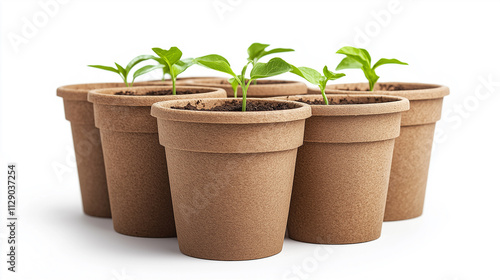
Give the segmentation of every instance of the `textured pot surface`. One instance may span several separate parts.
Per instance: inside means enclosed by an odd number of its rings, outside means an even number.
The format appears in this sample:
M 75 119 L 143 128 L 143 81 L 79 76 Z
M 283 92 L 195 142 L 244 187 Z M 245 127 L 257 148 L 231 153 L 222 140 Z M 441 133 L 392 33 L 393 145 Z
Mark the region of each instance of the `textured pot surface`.
M 91 216 L 102 217 L 111 217 L 109 200 L 101 142 L 99 130 L 95 126 L 93 108 L 92 103 L 87 101 L 87 95 L 90 90 L 104 88 L 119 87 L 123 87 L 124 83 L 95 83 L 93 84 L 78 84 L 62 86 L 57 89 L 57 95 L 63 98 L 66 119 L 71 122 L 71 126 L 81 193 L 84 213 Z
M 128 235 L 146 237 L 175 237 L 175 227 L 174 223 L 164 148 L 159 144 L 156 119 L 150 115 L 151 105 L 156 102 L 160 101 L 198 97 L 225 97 L 225 92 L 220 89 L 193 87 L 177 87 L 178 91 L 189 89 L 200 92 L 195 94 L 161 95 L 152 96 L 140 95 L 149 91 L 170 89 L 172 87 L 156 86 L 119 88 L 95 90 L 89 93 L 89 101 L 94 103 L 95 122 L 101 133 L 102 142 L 114 228 L 117 232 Z M 113 95 L 120 91 L 133 91 L 136 95 Z
M 410 99 L 410 111 L 403 113 L 401 124 L 401 135 L 396 139 L 385 216 L 385 221 L 401 220 L 419 217 L 423 211 L 424 202 L 435 124 L 440 119 L 444 95 L 449 95 L 449 88 L 441 85 L 414 83 L 392 83 L 377 83 L 374 92 L 368 92 L 368 84 L 364 83 L 329 85 L 326 92 L 334 94 L 358 93 L 369 94 L 380 94 L 404 97 Z M 387 90 L 391 88 L 396 90 Z
M 279 253 L 282 248 L 290 200 L 297 148 L 303 143 L 304 121 L 310 114 L 310 107 L 304 104 L 289 102 L 295 109 L 260 112 L 230 112 L 194 111 L 170 108 L 174 106 L 184 106 L 188 103 L 197 106 L 212 107 L 234 99 L 203 99 L 186 101 L 182 100 L 157 103 L 152 107 L 152 115 L 157 117 L 161 144 L 165 147 L 168 165 L 177 232 L 180 250 L 187 255 L 200 258 L 220 260 L 243 260 L 261 258 Z M 287 102 L 262 99 L 247 99 L 253 102 Z
M 345 99 L 367 104 L 325 105 L 311 105 L 313 116 L 306 121 L 304 145 L 299 148 L 288 224 L 288 233 L 290 238 L 305 242 L 325 244 L 340 244 L 366 242 L 376 239 L 380 236 L 384 214 L 394 143 L 400 132 L 401 113 L 409 108 L 409 100 L 399 97 L 351 95 L 327 95 L 331 103 Z M 322 95 L 308 95 L 304 96 L 289 97 L 288 100 L 299 100 L 303 101 L 322 100 Z M 376 99 L 381 103 L 372 103 Z
M 305 83 L 296 81 L 276 80 L 271 80 L 263 79 L 261 80 L 257 80 L 257 84 L 253 84 L 249 86 L 247 94 L 248 97 L 270 97 L 294 95 L 307 94 L 307 86 Z M 202 86 L 206 86 L 222 88 L 227 92 L 227 97 L 234 97 L 234 92 L 230 84 L 228 83 L 227 78 L 209 78 L 207 79 L 185 80 L 186 84 L 192 83 L 193 85 Z M 238 89 L 238 97 L 242 96 L 241 86 Z

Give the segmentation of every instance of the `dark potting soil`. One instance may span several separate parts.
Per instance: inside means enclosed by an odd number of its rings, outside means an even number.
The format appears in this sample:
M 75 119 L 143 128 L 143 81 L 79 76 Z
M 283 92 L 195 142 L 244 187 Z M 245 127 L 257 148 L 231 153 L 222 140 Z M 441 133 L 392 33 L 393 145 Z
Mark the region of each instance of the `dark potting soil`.
M 361 101 L 348 99 L 347 98 L 343 98 L 339 100 L 329 99 L 329 105 L 347 105 L 364 104 L 383 103 L 388 102 L 392 102 L 393 100 L 386 101 L 379 97 L 366 97 L 366 100 Z M 310 100 L 306 100 L 300 99 L 296 101 L 312 105 L 325 105 L 323 99 Z
M 293 82 L 291 81 L 284 81 L 266 80 L 259 80 L 255 81 L 252 81 L 252 85 L 258 84 L 256 85 L 274 84 L 283 84 Z M 222 80 L 224 81 L 220 81 L 219 84 L 229 85 L 229 82 L 226 80 Z
M 357 87 L 353 88 L 355 89 L 343 88 L 339 88 L 335 90 L 348 91 L 356 91 L 369 92 L 369 90 L 363 90 Z
M 170 89 L 166 90 L 160 90 L 150 91 L 143 93 L 138 93 L 131 91 L 124 91 L 116 92 L 115 95 L 119 95 L 138 96 L 157 96 L 168 95 L 172 95 L 172 91 L 173 90 Z M 199 90 L 177 90 L 176 93 L 178 95 L 190 94 L 203 93 L 207 91 Z
M 199 111 L 225 111 L 229 112 L 236 111 L 242 111 L 242 105 L 241 101 L 235 100 L 227 101 L 222 105 L 217 106 L 210 108 L 198 108 L 196 105 L 199 105 L 201 101 L 197 101 L 195 105 L 190 103 L 184 106 L 180 106 L 172 107 L 174 109 L 192 110 Z M 263 102 L 253 102 L 249 101 L 251 102 L 247 102 L 246 111 L 267 111 L 284 110 L 296 108 L 296 107 L 288 103 Z
M 379 87 L 375 90 L 382 91 L 393 91 L 406 90 L 406 88 L 405 87 L 401 85 L 383 84 L 377 84 L 378 86 Z M 356 91 L 369 92 L 369 90 L 367 89 L 361 89 L 357 87 L 353 88 L 355 89 L 344 88 L 340 88 L 337 90 L 350 91 Z
M 396 85 L 388 84 L 379 84 L 379 90 L 384 91 L 392 91 L 405 90 L 406 88 L 404 86 L 400 85 L 394 86 Z

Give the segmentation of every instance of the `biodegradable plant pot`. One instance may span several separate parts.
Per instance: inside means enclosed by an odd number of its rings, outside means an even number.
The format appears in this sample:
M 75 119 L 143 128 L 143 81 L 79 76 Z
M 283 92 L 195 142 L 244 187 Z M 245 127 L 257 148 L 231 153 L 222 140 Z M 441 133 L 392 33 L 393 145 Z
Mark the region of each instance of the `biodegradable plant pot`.
M 385 215 L 384 221 L 404 220 L 417 217 L 422 215 L 430 161 L 435 125 L 441 116 L 443 97 L 449 94 L 449 88 L 441 85 L 414 83 L 391 83 L 377 83 L 374 92 L 366 91 L 370 88 L 367 83 L 342 84 L 327 86 L 327 93 L 338 94 L 349 94 L 356 93 L 399 96 L 409 99 L 411 109 L 403 114 L 401 124 L 401 135 L 396 139 Z
M 150 115 L 151 105 L 159 101 L 203 97 L 225 97 L 225 92 L 221 89 L 194 87 L 177 87 L 178 92 L 188 90 L 200 93 L 186 94 L 149 96 L 144 94 L 151 91 L 172 89 L 169 87 L 150 87 L 117 88 L 94 90 L 89 93 L 88 100 L 94 104 L 95 125 L 100 129 L 114 229 L 120 233 L 133 236 L 150 237 L 175 237 L 175 228 L 173 216 L 164 148 L 159 143 L 156 119 Z M 114 95 L 120 91 L 130 91 L 137 95 Z
M 199 107 L 211 108 L 233 99 L 220 99 L 181 100 L 155 103 L 152 108 L 152 115 L 158 118 L 158 126 L 161 144 L 165 146 L 179 247 L 182 253 L 199 258 L 219 260 L 244 260 L 262 258 L 279 253 L 282 249 L 290 200 L 297 149 L 303 143 L 304 121 L 311 114 L 309 105 L 294 102 L 260 99 L 247 99 L 250 102 L 288 103 L 293 109 L 271 111 L 245 112 L 192 111 L 172 108 L 189 104 Z
M 291 239 L 310 243 L 329 244 L 343 244 L 364 242 L 376 239 L 380 236 L 383 221 L 394 143 L 394 139 L 400 134 L 400 124 L 402 112 L 409 109 L 409 101 L 405 98 L 385 96 L 341 95 L 328 95 L 331 104 L 345 99 L 363 104 L 329 105 L 312 105 L 312 117 L 306 120 L 304 144 L 298 151 L 296 168 L 288 224 L 288 234 Z M 303 101 L 323 101 L 322 95 L 288 97 L 288 100 Z
M 263 79 L 261 80 L 257 80 L 257 84 L 252 84 L 248 89 L 247 96 L 259 98 L 270 97 L 285 96 L 307 94 L 307 86 L 304 82 L 281 80 L 271 80 Z M 227 97 L 234 97 L 234 92 L 231 86 L 227 80 L 227 78 L 216 78 L 200 79 L 202 78 L 194 80 L 186 80 L 185 83 L 200 86 L 206 86 L 222 88 L 227 92 Z M 241 86 L 238 89 L 238 97 L 242 96 Z
M 95 127 L 94 120 L 93 104 L 87 101 L 87 95 L 90 90 L 126 86 L 122 83 L 91 83 L 89 84 L 78 84 L 62 86 L 57 89 L 57 95 L 63 98 L 66 119 L 71 122 L 71 127 L 73 138 L 75 153 L 84 213 L 91 216 L 109 218 L 111 216 L 102 149 L 99 130 Z M 139 84 L 145 85 L 148 83 L 140 83 Z

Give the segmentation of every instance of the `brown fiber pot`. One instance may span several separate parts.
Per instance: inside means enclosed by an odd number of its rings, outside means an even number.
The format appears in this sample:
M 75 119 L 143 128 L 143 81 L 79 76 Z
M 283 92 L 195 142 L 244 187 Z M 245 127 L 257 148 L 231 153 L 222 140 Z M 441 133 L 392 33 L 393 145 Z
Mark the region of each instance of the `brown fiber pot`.
M 306 121 L 304 144 L 298 151 L 297 160 L 288 225 L 289 238 L 300 241 L 323 244 L 343 244 L 364 242 L 376 239 L 380 236 L 383 221 L 394 143 L 394 139 L 400 134 L 400 124 L 402 112 L 409 109 L 409 100 L 399 97 L 377 96 L 381 103 L 373 103 L 374 97 L 359 95 L 328 95 L 330 102 L 346 99 L 367 104 L 329 105 L 312 105 L 312 117 Z M 323 100 L 321 94 L 304 96 L 288 97 L 288 100 L 299 101 Z
M 120 88 L 93 90 L 89 94 L 88 100 L 94 104 L 94 110 L 96 126 L 100 129 L 114 229 L 120 233 L 133 236 L 150 237 L 175 237 L 175 226 L 173 216 L 164 148 L 159 144 L 156 119 L 150 115 L 151 105 L 156 102 L 177 99 L 209 97 L 225 97 L 225 93 L 222 89 L 193 87 L 177 87 L 178 91 L 189 89 L 199 91 L 201 93 L 189 94 L 146 96 L 146 92 L 153 90 L 171 89 L 171 87 L 146 87 Z M 132 91 L 140 96 L 133 96 L 113 95 L 117 92 L 124 90 Z
M 57 96 L 63 98 L 66 119 L 70 121 L 73 138 L 75 153 L 81 193 L 84 213 L 91 216 L 110 218 L 111 214 L 106 179 L 104 163 L 99 129 L 95 127 L 94 120 L 93 104 L 87 101 L 87 96 L 89 91 L 95 89 L 118 87 L 123 87 L 124 83 L 91 83 L 89 84 L 77 84 L 62 86 L 57 89 Z M 145 85 L 148 83 L 135 83 Z
M 410 111 L 403 113 L 401 126 L 401 135 L 397 139 L 395 144 L 387 202 L 384 221 L 392 221 L 414 218 L 422 215 L 430 160 L 435 127 L 436 122 L 440 119 L 444 95 L 449 95 L 449 88 L 441 85 L 416 83 L 403 83 L 391 82 L 376 84 L 375 90 L 372 94 L 379 94 L 404 97 L 410 100 Z M 367 93 L 354 90 L 368 90 L 368 84 L 364 83 L 347 84 L 331 85 L 327 87 L 327 93 L 340 94 Z M 392 88 L 397 90 L 386 90 Z
M 279 253 L 282 249 L 290 201 L 297 148 L 302 145 L 305 119 L 311 115 L 310 106 L 294 102 L 259 99 L 248 99 L 249 102 L 288 102 L 294 109 L 262 112 L 225 112 L 184 110 L 170 108 L 174 106 L 184 106 L 189 103 L 198 107 L 212 107 L 234 99 L 222 99 L 183 100 L 155 103 L 152 108 L 152 115 L 157 117 L 161 144 L 165 146 L 179 247 L 182 253 L 199 258 L 219 260 L 246 260 L 266 257 Z
M 307 94 L 307 86 L 304 82 L 281 80 L 271 80 L 263 79 L 261 80 L 257 80 L 257 84 L 253 84 L 249 86 L 247 94 L 248 97 L 262 98 L 267 97 L 285 96 Z M 209 78 L 207 79 L 186 80 L 185 83 L 200 86 L 206 86 L 222 88 L 227 92 L 227 97 L 234 97 L 234 92 L 227 78 Z M 242 97 L 241 86 L 238 89 L 238 97 Z

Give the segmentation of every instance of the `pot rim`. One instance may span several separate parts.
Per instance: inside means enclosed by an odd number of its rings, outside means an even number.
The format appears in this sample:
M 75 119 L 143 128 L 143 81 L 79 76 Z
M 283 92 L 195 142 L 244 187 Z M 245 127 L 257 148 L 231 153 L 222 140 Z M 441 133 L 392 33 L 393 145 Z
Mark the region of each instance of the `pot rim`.
M 370 115 L 397 113 L 410 110 L 410 101 L 406 98 L 397 96 L 379 95 L 353 94 L 325 94 L 329 98 L 341 99 L 345 98 L 356 99 L 383 98 L 385 102 L 377 103 L 355 104 L 316 105 L 311 105 L 313 116 L 347 116 Z M 323 100 L 322 94 L 314 95 L 308 95 L 287 96 L 287 100 L 299 102 L 298 100 L 303 99 Z
M 305 119 L 311 117 L 311 108 L 308 104 L 297 102 L 284 100 L 264 98 L 247 98 L 247 101 L 267 102 L 278 103 L 285 103 L 292 104 L 294 108 L 285 110 L 263 111 L 232 112 L 212 111 L 202 111 L 175 109 L 171 108 L 173 106 L 184 106 L 190 103 L 202 102 L 212 104 L 235 100 L 235 98 L 201 98 L 199 99 L 189 99 L 164 101 L 153 104 L 151 112 L 151 115 L 159 119 L 184 122 L 206 123 L 219 124 L 251 124 L 270 123 L 287 122 Z M 238 100 L 242 100 L 240 97 Z
M 393 91 L 375 90 L 373 92 L 365 91 L 358 91 L 344 90 L 334 89 L 343 86 L 356 85 L 360 85 L 368 87 L 368 83 L 350 83 L 336 84 L 328 85 L 326 89 L 325 93 L 342 94 L 376 94 L 380 95 L 401 96 L 409 99 L 410 100 L 418 100 L 435 99 L 442 98 L 450 94 L 450 89 L 446 86 L 441 85 L 437 84 L 421 83 L 407 82 L 380 82 L 377 84 L 411 85 L 420 87 L 418 89 L 398 90 Z
M 280 85 L 278 86 L 289 85 L 293 86 L 297 85 L 301 85 L 303 84 L 307 86 L 304 82 L 300 81 L 292 80 L 287 80 L 267 79 L 259 79 L 256 81 L 271 81 L 275 83 L 271 83 L 251 85 L 249 88 L 256 87 L 260 87 L 262 88 L 274 86 Z M 211 86 L 215 85 L 220 86 L 231 87 L 230 83 L 224 84 L 212 83 L 204 81 L 202 81 L 206 79 L 200 78 L 198 79 L 193 79 L 193 84 L 201 85 L 206 86 Z M 206 80 L 209 81 L 220 80 L 227 81 L 228 79 L 229 78 L 219 77 L 207 77 Z M 184 80 L 186 83 L 190 83 L 189 79 Z
M 150 106 L 154 103 L 171 99 L 184 99 L 201 98 L 208 93 L 214 94 L 227 93 L 223 89 L 212 87 L 186 86 L 177 86 L 176 90 L 187 90 L 192 89 L 205 91 L 200 93 L 176 95 L 139 96 L 127 95 L 114 95 L 115 92 L 120 91 L 128 91 L 141 92 L 157 90 L 165 90 L 172 89 L 172 86 L 148 85 L 149 86 L 126 87 L 121 87 L 98 89 L 89 91 L 88 96 L 88 101 L 96 104 L 122 106 Z
M 61 86 L 57 88 L 57 96 L 61 97 L 68 100 L 74 100 L 87 101 L 87 96 L 88 92 L 92 90 L 112 88 L 125 87 L 125 84 L 122 82 L 103 82 L 101 83 L 88 83 L 72 84 Z M 158 82 L 146 81 L 142 81 L 140 82 L 135 82 L 133 87 L 146 86 L 159 86 Z

